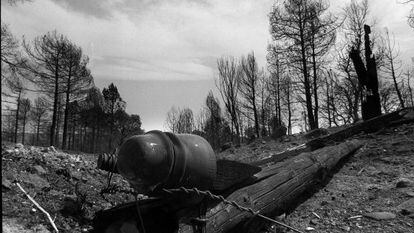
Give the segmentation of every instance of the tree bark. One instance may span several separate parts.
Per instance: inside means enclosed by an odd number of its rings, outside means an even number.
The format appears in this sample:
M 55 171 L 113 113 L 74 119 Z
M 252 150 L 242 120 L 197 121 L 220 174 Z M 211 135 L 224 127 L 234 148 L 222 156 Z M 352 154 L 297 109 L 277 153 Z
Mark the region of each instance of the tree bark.
M 328 147 L 322 149 L 314 152 L 301 154 L 285 164 L 285 168 L 277 165 L 279 167 L 272 172 L 268 172 L 274 168 L 272 167 L 264 170 L 255 176 L 261 176 L 261 173 L 267 172 L 267 178 L 252 185 L 239 189 L 226 198 L 228 201 L 234 201 L 240 205 L 257 211 L 261 214 L 266 214 L 270 216 L 283 213 L 286 204 L 291 202 L 312 184 L 320 171 L 333 168 L 337 164 L 339 160 L 354 152 L 364 144 L 356 140 L 340 144 L 336 146 Z M 225 232 L 235 227 L 236 225 L 253 217 L 250 213 L 242 211 L 228 204 L 221 203 L 209 210 L 206 215 L 207 221 L 206 228 L 208 232 Z
M 55 82 L 54 97 L 53 112 L 51 128 L 50 133 L 50 144 L 51 146 L 55 145 L 55 133 L 57 121 L 58 108 L 58 104 L 59 100 L 58 101 L 59 93 L 59 65 L 57 60 L 55 63 Z
M 22 90 L 20 90 L 18 96 L 17 103 L 17 107 L 15 117 L 15 127 L 14 138 L 14 142 L 17 143 L 18 135 L 18 122 L 19 118 L 20 106 L 21 96 Z
M 27 111 L 26 111 L 23 117 L 23 124 L 22 139 L 22 144 L 25 144 L 25 129 L 26 123 Z
M 36 145 L 39 145 L 39 139 L 40 127 L 40 123 L 41 119 L 40 116 L 37 120 L 37 124 L 36 137 Z
M 394 62 L 391 56 L 390 58 L 391 72 L 392 76 L 395 89 L 397 93 L 398 99 L 399 99 L 401 108 L 404 108 L 405 107 L 401 92 L 398 86 L 398 84 L 396 78 L 394 67 Z
M 378 78 L 375 58 L 372 54 L 369 37 L 370 30 L 370 26 L 364 25 L 365 35 L 365 46 L 366 68 L 360 56 L 360 52 L 358 49 L 352 48 L 350 52 L 350 57 L 354 65 L 358 78 L 360 84 L 363 88 L 362 89 L 363 96 L 361 105 L 362 111 L 363 120 L 367 120 L 377 116 L 381 115 L 381 107 L 379 94 L 378 89 Z
M 69 68 L 69 72 L 67 81 L 66 98 L 65 108 L 64 117 L 63 137 L 62 142 L 62 149 L 66 149 L 67 139 L 68 128 L 69 112 L 70 95 L 71 89 L 70 90 L 71 80 L 71 68 Z
M 312 107 L 312 98 L 310 90 L 309 76 L 307 66 L 305 44 L 304 40 L 303 29 L 300 32 L 301 42 L 300 40 L 301 47 L 302 63 L 304 79 L 305 95 L 306 100 L 307 116 L 308 121 L 310 129 L 311 130 L 316 128 L 315 120 Z
M 313 74 L 313 83 L 314 101 L 314 117 L 315 127 L 318 128 L 319 128 L 319 123 L 318 114 L 319 108 L 318 104 L 317 77 L 316 57 L 315 50 L 314 37 L 313 35 L 312 42 L 312 56 Z

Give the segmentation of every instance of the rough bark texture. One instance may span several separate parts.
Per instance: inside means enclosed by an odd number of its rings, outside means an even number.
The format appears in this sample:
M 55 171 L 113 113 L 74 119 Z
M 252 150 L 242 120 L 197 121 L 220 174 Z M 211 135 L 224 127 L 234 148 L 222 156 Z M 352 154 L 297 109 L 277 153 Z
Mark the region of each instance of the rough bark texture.
M 364 144 L 361 141 L 353 140 L 334 146 L 328 147 L 309 153 L 304 153 L 289 160 L 284 167 L 280 168 L 277 164 L 264 170 L 255 176 L 262 177 L 264 172 L 268 178 L 266 178 L 252 185 L 237 190 L 226 198 L 230 201 L 234 201 L 240 205 L 250 208 L 262 214 L 268 214 L 283 211 L 286 206 L 285 205 L 301 194 L 310 185 L 311 185 L 321 170 L 333 168 L 337 164 L 339 160 L 354 152 Z M 241 211 L 230 205 L 222 203 L 209 210 L 206 215 L 208 221 L 206 227 L 208 232 L 224 232 L 233 228 L 241 222 L 247 220 L 253 216 L 250 213 Z
M 359 133 L 364 132 L 374 132 L 394 122 L 399 121 L 412 121 L 413 119 L 405 117 L 409 112 L 414 112 L 414 108 L 406 108 L 401 110 L 387 114 L 382 115 L 363 122 L 358 123 L 337 132 L 324 136 L 311 140 L 304 144 L 288 149 L 284 151 L 273 154 L 267 158 L 251 163 L 251 165 L 257 166 L 261 166 L 271 162 L 275 163 L 283 160 L 287 158 L 295 156 L 300 154 L 300 153 L 312 151 L 334 143 L 343 141 L 352 136 Z
M 312 150 L 323 147 L 330 143 L 339 142 L 344 140 L 347 138 L 359 133 L 364 132 L 369 133 L 377 131 L 395 121 L 402 120 L 413 120 L 405 115 L 414 111 L 414 108 L 407 108 L 398 111 L 387 114 L 382 115 L 360 123 L 355 124 L 352 126 L 345 129 L 332 134 L 327 135 L 310 141 L 305 144 L 309 147 L 311 151 Z
M 358 78 L 361 87 L 363 87 L 363 95 L 361 107 L 362 107 L 362 116 L 363 120 L 367 120 L 377 116 L 381 115 L 381 109 L 379 93 L 378 88 L 378 78 L 375 58 L 372 54 L 370 46 L 370 42 L 369 35 L 371 31 L 369 26 L 365 24 L 364 28 L 365 32 L 365 48 L 366 68 L 361 58 L 359 49 L 352 48 L 350 52 L 350 57 L 354 65 Z

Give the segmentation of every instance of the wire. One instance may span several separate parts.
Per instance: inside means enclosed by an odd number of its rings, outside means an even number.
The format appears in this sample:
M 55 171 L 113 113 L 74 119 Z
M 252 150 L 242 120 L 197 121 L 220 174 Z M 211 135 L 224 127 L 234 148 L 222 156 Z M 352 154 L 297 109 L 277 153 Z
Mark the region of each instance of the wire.
M 146 232 L 143 219 L 141 213 L 139 205 L 138 196 L 137 194 L 135 197 L 137 210 L 140 222 L 143 232 L 143 233 L 147 233 Z
M 183 192 L 187 194 L 191 194 L 194 193 L 200 196 L 202 195 L 214 200 L 221 200 L 223 203 L 232 205 L 233 206 L 242 211 L 248 212 L 255 216 L 257 216 L 264 219 L 284 227 L 299 233 L 303 233 L 303 232 L 288 225 L 265 216 L 259 213 L 259 211 L 255 211 L 251 208 L 247 208 L 240 205 L 234 201 L 230 201 L 226 199 L 222 196 L 213 194 L 209 191 L 203 191 L 199 190 L 196 188 L 189 189 L 182 187 L 181 187 L 177 189 L 162 189 L 162 191 L 167 192 L 165 193 L 171 194 L 179 192 Z

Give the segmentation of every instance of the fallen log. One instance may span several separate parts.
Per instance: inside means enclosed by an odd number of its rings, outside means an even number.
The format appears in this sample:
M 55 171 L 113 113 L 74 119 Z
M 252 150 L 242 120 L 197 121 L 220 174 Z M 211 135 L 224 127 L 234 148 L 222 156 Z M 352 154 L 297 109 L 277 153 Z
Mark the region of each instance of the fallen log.
M 333 168 L 339 161 L 354 152 L 364 144 L 360 141 L 353 140 L 334 146 L 330 146 L 311 152 L 304 153 L 263 169 L 250 180 L 228 195 L 225 195 L 227 202 L 222 202 L 210 199 L 206 196 L 200 196 L 194 193 L 176 193 L 158 198 L 129 203 L 107 210 L 98 212 L 94 219 L 94 232 L 117 232 L 126 224 L 132 224 L 136 226 L 136 231 L 130 232 L 140 232 L 144 229 L 148 232 L 173 232 L 178 226 L 178 220 L 188 223 L 203 216 L 202 226 L 205 222 L 205 232 L 225 232 L 254 217 L 251 212 L 243 211 L 231 204 L 225 204 L 233 201 L 242 207 L 251 208 L 252 212 L 272 216 L 283 213 L 289 208 L 287 204 L 293 201 L 316 181 L 320 179 L 321 174 L 326 174 L 325 171 Z M 207 213 L 198 212 L 200 200 L 204 200 L 207 205 Z M 138 221 L 142 217 L 142 224 Z M 141 209 L 138 213 L 136 208 Z
M 276 163 L 281 161 L 287 158 L 292 157 L 304 152 L 309 152 L 310 150 L 310 148 L 305 144 L 301 144 L 301 145 L 286 149 L 285 151 L 274 153 L 268 157 L 264 159 L 250 163 L 251 165 L 256 166 L 261 166 L 270 163 Z
M 234 201 L 240 205 L 249 208 L 258 213 L 273 216 L 271 215 L 283 213 L 287 208 L 286 204 L 290 202 L 296 198 L 311 185 L 322 171 L 330 170 L 343 158 L 351 154 L 363 145 L 362 141 L 353 140 L 334 146 L 330 146 L 311 152 L 301 154 L 286 161 L 284 168 L 277 165 L 263 170 L 255 176 L 262 177 L 258 182 L 240 189 L 234 192 L 225 199 L 230 201 Z M 240 223 L 252 218 L 251 213 L 242 211 L 235 207 L 222 202 L 207 212 L 206 217 L 208 219 L 206 227 L 207 232 L 225 232 L 233 228 Z
M 376 117 L 350 126 L 344 129 L 328 135 L 316 138 L 298 146 L 291 148 L 281 152 L 275 153 L 269 157 L 261 160 L 250 163 L 251 165 L 258 166 L 262 166 L 269 163 L 276 163 L 288 158 L 298 155 L 304 152 L 308 152 L 316 150 L 325 146 L 334 144 L 345 140 L 354 135 L 358 134 L 362 132 L 371 133 L 379 130 L 389 125 L 394 126 L 414 122 L 414 108 L 410 107 Z
M 412 122 L 413 120 L 412 113 L 414 112 L 414 108 L 410 107 L 376 117 L 370 119 L 353 125 L 337 132 L 312 140 L 306 143 L 307 147 L 312 151 L 316 149 L 321 148 L 327 145 L 338 142 L 343 141 L 352 136 L 361 133 L 361 132 L 370 133 L 377 131 L 391 124 L 396 125 L 396 122 L 399 122 L 400 124 Z

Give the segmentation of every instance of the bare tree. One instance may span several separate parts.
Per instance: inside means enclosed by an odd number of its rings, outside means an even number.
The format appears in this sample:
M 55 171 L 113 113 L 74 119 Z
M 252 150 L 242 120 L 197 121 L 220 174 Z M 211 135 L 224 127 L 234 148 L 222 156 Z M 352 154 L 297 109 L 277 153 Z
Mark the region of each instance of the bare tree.
M 69 111 L 69 106 L 70 102 L 85 96 L 86 92 L 90 87 L 93 82 L 93 79 L 90 73 L 90 70 L 86 67 L 89 61 L 89 59 L 83 55 L 81 48 L 77 46 L 72 43 L 69 43 L 66 48 L 64 61 L 65 83 L 66 87 L 65 88 L 65 101 L 64 122 L 63 131 L 62 148 L 66 150 L 68 129 Z
M 119 92 L 118 93 L 118 89 L 112 82 L 108 87 L 103 89 L 102 92 L 105 102 L 104 109 L 106 114 L 107 113 L 108 114 L 109 128 L 110 130 L 109 135 L 108 150 L 112 150 L 114 138 L 114 134 L 116 121 L 116 112 L 119 110 L 124 110 L 125 108 L 125 103 L 122 99 Z
M 412 88 L 410 82 L 412 78 L 413 74 L 414 73 L 409 71 L 411 70 L 407 70 L 405 74 L 406 74 L 407 80 L 407 99 L 408 101 L 406 102 L 410 102 L 411 107 L 414 107 L 414 97 Z
M 332 80 L 333 76 L 338 75 L 341 77 L 341 85 L 347 87 L 338 93 L 343 94 L 341 98 L 343 97 L 347 99 L 345 106 L 344 104 L 345 111 L 352 119 L 353 124 L 359 120 L 359 108 L 362 88 L 359 84 L 357 76 L 353 66 L 352 67 L 352 62 L 348 52 L 343 49 L 338 51 L 337 62 L 336 67 L 339 72 L 335 72 L 335 73 L 331 71 L 328 73 L 331 78 L 331 82 L 328 82 L 328 84 L 333 84 Z
M 16 103 L 15 116 L 14 135 L 14 142 L 17 143 L 18 135 L 19 122 L 21 109 L 20 109 L 24 92 L 24 88 L 22 80 L 17 76 L 14 77 L 14 78 L 6 80 L 7 85 L 11 92 L 11 97 L 17 98 L 16 99 L 15 105 Z
M 270 125 L 266 123 L 268 123 L 270 119 L 270 96 L 268 92 L 268 90 L 269 76 L 265 74 L 264 70 L 262 69 L 259 73 L 258 91 L 258 95 L 260 102 L 260 117 L 259 117 L 261 125 L 260 132 L 260 134 L 262 137 L 267 135 L 270 130 L 266 130 L 266 125 Z
M 283 52 L 277 46 L 269 45 L 268 48 L 267 60 L 268 64 L 268 69 L 270 72 L 270 78 L 268 84 L 268 88 L 274 102 L 275 115 L 277 119 L 276 123 L 280 126 L 282 124 L 281 113 L 281 81 L 285 66 L 284 62 L 282 60 L 282 56 Z
M 236 130 L 236 143 L 239 144 L 240 142 L 240 134 L 239 113 L 240 109 L 239 108 L 238 94 L 239 90 L 239 83 L 241 78 L 243 74 L 242 69 L 237 63 L 234 57 L 223 57 L 217 60 L 217 65 L 219 73 L 217 86 L 219 90 L 227 111 L 230 116 L 231 122 L 231 128 Z
M 301 64 L 297 68 L 302 72 L 303 76 L 302 82 L 304 86 L 305 97 L 308 121 L 311 129 L 315 129 L 317 126 L 314 115 L 312 104 L 311 79 L 310 81 L 308 62 L 309 44 L 311 37 L 311 23 L 315 20 L 313 9 L 315 2 L 310 0 L 288 0 L 281 3 L 274 5 L 269 17 L 270 19 L 270 29 L 273 40 L 286 42 L 284 44 L 284 50 L 290 53 L 289 57 L 292 64 Z
M 259 79 L 258 66 L 253 52 L 250 52 L 247 57 L 242 57 L 241 64 L 244 74 L 241 79 L 239 86 L 239 90 L 245 102 L 242 106 L 248 111 L 253 111 L 253 117 L 256 137 L 260 137 L 259 130 L 259 119 L 257 105 L 257 94 L 258 96 L 257 90 Z
M 43 90 L 51 94 L 53 101 L 53 111 L 51 128 L 50 133 L 50 145 L 55 145 L 55 135 L 58 117 L 58 109 L 59 95 L 62 91 L 62 87 L 59 85 L 62 83 L 64 76 L 63 70 L 65 59 L 65 54 L 68 44 L 70 44 L 69 40 L 64 36 L 55 32 L 50 32 L 42 36 L 36 37 L 33 42 L 33 46 L 31 46 L 24 40 L 23 46 L 31 63 L 26 64 L 24 68 L 32 72 L 34 76 L 31 80 Z
M 322 61 L 322 57 L 328 52 L 330 48 L 336 40 L 337 18 L 330 13 L 326 13 L 329 6 L 326 2 L 321 1 L 317 1 L 310 4 L 310 12 L 313 16 L 310 22 L 310 52 L 312 60 L 313 78 L 314 111 L 314 116 L 315 120 L 316 128 L 319 128 L 319 108 L 318 87 L 320 82 L 323 82 L 318 79 L 319 67 L 321 63 L 327 63 Z
M 411 6 L 412 6 L 409 14 L 407 18 L 408 23 L 410 27 L 414 28 L 414 4 L 413 6 L 414 0 L 405 0 L 401 2 L 404 4 L 411 4 Z
M 0 33 L 1 41 L 1 81 L 3 82 L 4 81 L 6 77 L 6 73 L 11 73 L 15 72 L 18 67 L 20 62 L 22 61 L 21 59 L 21 55 L 18 49 L 19 47 L 18 40 L 14 37 L 9 28 L 5 23 L 1 22 L 1 35 Z
M 293 84 L 291 78 L 287 75 L 286 75 L 282 78 L 281 83 L 283 95 L 284 98 L 282 100 L 287 109 L 287 122 L 288 122 L 287 126 L 288 134 L 291 135 L 292 133 L 292 125 L 293 105 L 292 100 L 293 88 Z
M 180 109 L 177 125 L 177 133 L 190 133 L 193 131 L 194 127 L 194 120 L 193 113 L 191 109 L 186 107 L 181 110 Z
M 39 97 L 35 99 L 34 104 L 31 109 L 31 113 L 30 114 L 35 126 L 36 132 L 36 145 L 39 145 L 39 140 L 41 124 L 48 112 L 49 104 L 45 97 Z
M 206 124 L 207 121 L 209 116 L 208 115 L 208 111 L 206 107 L 202 107 L 199 111 L 197 115 L 195 117 L 195 130 L 198 135 L 203 136 L 204 136 L 204 131 Z
M 21 116 L 23 121 L 22 126 L 23 126 L 22 133 L 22 144 L 25 144 L 25 137 L 26 129 L 27 117 L 31 107 L 31 101 L 29 99 L 25 98 L 23 99 L 22 99 L 20 104 L 21 106 L 20 111 L 21 109 Z
M 398 105 L 398 98 L 396 98 L 393 85 L 390 83 L 386 81 L 383 81 L 379 82 L 379 91 L 381 103 L 382 108 L 385 113 L 389 113 L 397 109 Z
M 179 109 L 178 109 L 174 106 L 172 106 L 170 110 L 167 113 L 167 115 L 165 123 L 166 128 L 168 128 L 171 132 L 176 133 L 177 133 L 177 122 L 179 119 Z
M 355 0 L 351 0 L 351 3 L 349 4 L 343 9 L 346 19 L 343 27 L 345 31 L 345 36 L 347 40 L 351 43 L 350 47 L 354 47 L 356 50 L 361 49 L 362 42 L 362 38 L 364 34 L 364 25 L 368 23 L 367 21 L 369 10 L 368 0 L 362 0 L 359 2 Z
M 194 118 L 192 110 L 190 108 L 186 107 L 182 109 L 181 109 L 174 106 L 167 112 L 167 117 L 165 123 L 166 127 L 174 133 L 192 133 L 195 127 Z
M 398 60 L 399 56 L 399 51 L 395 46 L 395 38 L 391 39 L 389 33 L 388 29 L 386 29 L 385 32 L 385 38 L 384 38 L 382 43 L 384 47 L 384 55 L 383 53 L 384 62 L 383 71 L 387 74 L 391 76 L 397 96 L 399 100 L 401 108 L 404 108 L 405 104 L 404 105 L 404 100 L 402 95 L 399 81 L 396 79 L 399 79 L 401 75 L 400 68 L 401 70 L 401 61 Z

